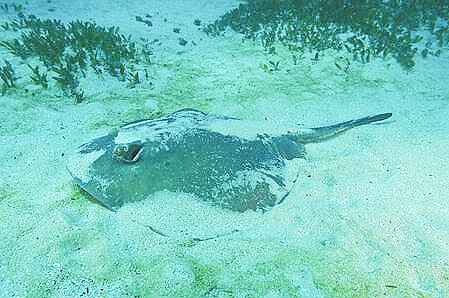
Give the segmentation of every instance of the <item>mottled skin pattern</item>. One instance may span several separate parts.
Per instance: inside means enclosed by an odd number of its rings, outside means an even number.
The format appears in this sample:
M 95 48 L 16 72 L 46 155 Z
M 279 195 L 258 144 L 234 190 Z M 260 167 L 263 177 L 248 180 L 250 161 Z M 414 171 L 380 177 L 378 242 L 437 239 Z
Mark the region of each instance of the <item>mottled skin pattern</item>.
M 260 210 L 264 211 L 283 201 L 290 191 L 297 178 L 298 169 L 292 173 L 288 171 L 295 160 L 304 158 L 305 152 L 304 143 L 317 142 L 334 136 L 353 127 L 389 118 L 392 114 L 382 114 L 350 121 L 331 126 L 293 131 L 289 130 L 273 135 L 255 133 L 253 137 L 239 136 L 239 129 L 234 133 L 225 133 L 227 128 L 245 122 L 234 118 L 210 116 L 194 109 L 183 109 L 164 118 L 138 121 L 125 125 L 112 134 L 95 139 L 81 147 L 68 166 L 69 171 L 77 184 L 107 208 L 115 210 L 127 202 L 142 200 L 159 191 L 166 190 L 193 194 L 200 199 L 223 208 L 227 208 L 235 211 Z

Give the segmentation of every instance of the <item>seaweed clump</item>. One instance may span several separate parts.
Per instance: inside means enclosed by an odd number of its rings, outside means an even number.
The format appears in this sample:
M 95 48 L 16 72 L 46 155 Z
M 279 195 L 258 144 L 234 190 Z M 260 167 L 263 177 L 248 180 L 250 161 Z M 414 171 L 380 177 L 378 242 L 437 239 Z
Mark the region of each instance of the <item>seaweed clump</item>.
M 368 63 L 372 57 L 384 57 L 391 55 L 406 69 L 411 69 L 415 64 L 413 59 L 418 50 L 417 44 L 424 38 L 416 32 L 423 29 L 428 31 L 433 38 L 428 40 L 421 51 L 422 56 L 430 54 L 438 55 L 442 47 L 448 45 L 449 29 L 449 1 L 437 1 L 427 0 L 423 1 L 375 0 L 354 1 L 294 0 L 248 0 L 223 15 L 214 22 L 204 27 L 205 32 L 214 36 L 218 35 L 229 28 L 244 35 L 245 39 L 260 40 L 265 49 L 271 52 L 275 52 L 275 46 L 277 42 L 286 46 L 291 50 L 300 52 L 311 51 L 322 51 L 328 49 L 345 50 L 351 54 L 353 59 Z M 432 46 L 436 40 L 438 49 Z
M 10 62 L 6 60 L 4 60 L 4 65 L 0 67 L 0 77 L 3 82 L 3 84 L 1 88 L 1 95 L 4 95 L 7 89 L 15 87 L 15 82 L 17 78 L 16 79 L 15 73 Z
M 121 34 L 118 28 L 113 26 L 108 28 L 102 27 L 93 22 L 75 21 L 65 24 L 58 20 L 42 20 L 34 16 L 19 15 L 17 20 L 1 25 L 4 30 L 19 32 L 20 36 L 12 40 L 0 42 L 0 45 L 8 49 L 10 53 L 24 60 L 35 57 L 34 61 L 38 60 L 36 65 L 27 64 L 32 71 L 31 80 L 46 89 L 48 85 L 48 73 L 61 89 L 65 95 L 75 98 L 76 102 L 82 102 L 85 93 L 79 88 L 79 79 L 85 76 L 88 68 L 92 69 L 96 74 L 107 73 L 121 80 L 127 79 L 127 65 L 137 61 L 137 48 L 135 43 L 131 41 L 131 37 Z M 6 87 L 11 87 L 11 81 L 8 77 Z M 8 70 L 4 68 L 3 74 Z

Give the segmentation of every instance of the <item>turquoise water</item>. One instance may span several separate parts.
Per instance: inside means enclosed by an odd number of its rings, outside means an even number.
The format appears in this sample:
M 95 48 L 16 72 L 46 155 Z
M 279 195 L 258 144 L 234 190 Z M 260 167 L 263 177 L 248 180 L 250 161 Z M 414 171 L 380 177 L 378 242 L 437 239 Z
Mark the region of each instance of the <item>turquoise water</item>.
M 417 48 L 412 67 L 395 51 L 366 59 L 367 52 L 333 48 L 306 47 L 302 52 L 280 39 L 267 44 L 264 35 L 248 36 L 228 30 L 215 37 L 200 30 L 239 6 L 239 1 L 203 1 L 142 2 L 34 1 L 30 2 L 0 2 L 0 23 L 11 22 L 23 15 L 34 15 L 41 20 L 58 20 L 65 26 L 79 19 L 97 29 L 114 27 L 122 43 L 134 42 L 137 53 L 126 58 L 124 52 L 114 59 L 101 60 L 111 54 L 108 47 L 95 47 L 97 65 L 86 49 L 85 67 L 74 62 L 72 84 L 61 84 L 71 56 L 75 57 L 77 47 L 67 46 L 62 53 L 62 60 L 48 67 L 35 54 L 21 58 L 4 46 L 0 47 L 2 73 L 8 74 L 6 59 L 14 72 L 11 80 L 2 80 L 3 91 L 0 100 L 0 223 L 0 293 L 6 297 L 307 297 L 445 297 L 449 294 L 447 202 L 448 150 L 448 130 L 447 43 L 439 44 L 438 36 L 445 37 L 445 30 L 434 36 L 425 28 L 415 28 L 411 31 L 424 37 L 410 44 Z M 166 191 L 151 194 L 146 200 L 130 203 L 113 212 L 94 202 L 75 184 L 66 167 L 73 152 L 82 144 L 135 120 L 161 117 L 186 106 L 212 114 L 240 118 L 252 124 L 240 129 L 246 134 L 281 127 L 319 127 L 379 113 L 393 112 L 392 118 L 382 123 L 363 126 L 325 142 L 306 145 L 307 156 L 298 162 L 299 176 L 288 196 L 268 212 L 234 212 L 206 205 L 192 195 Z M 29 29 L 1 27 L 0 40 L 10 42 Z M 440 2 L 440 16 L 434 28 L 444 28 L 448 5 Z M 401 16 L 414 16 L 413 7 L 407 7 Z M 271 9 L 274 2 L 268 1 L 262 11 Z M 105 61 L 118 62 L 109 67 Z M 236 24 L 249 24 L 243 19 Z

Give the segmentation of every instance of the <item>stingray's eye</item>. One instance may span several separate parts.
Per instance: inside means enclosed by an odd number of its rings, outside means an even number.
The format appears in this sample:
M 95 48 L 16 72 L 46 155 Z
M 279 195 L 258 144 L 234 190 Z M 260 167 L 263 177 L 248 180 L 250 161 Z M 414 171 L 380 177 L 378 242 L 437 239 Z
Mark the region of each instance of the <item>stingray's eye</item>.
M 143 150 L 143 145 L 139 143 L 128 143 L 126 144 L 118 144 L 114 147 L 113 154 L 113 158 L 117 159 L 126 163 L 132 163 L 137 162 L 140 157 Z
M 116 145 L 114 149 L 114 154 L 117 156 L 122 156 L 128 152 L 128 145 L 126 144 L 118 144 L 120 145 Z

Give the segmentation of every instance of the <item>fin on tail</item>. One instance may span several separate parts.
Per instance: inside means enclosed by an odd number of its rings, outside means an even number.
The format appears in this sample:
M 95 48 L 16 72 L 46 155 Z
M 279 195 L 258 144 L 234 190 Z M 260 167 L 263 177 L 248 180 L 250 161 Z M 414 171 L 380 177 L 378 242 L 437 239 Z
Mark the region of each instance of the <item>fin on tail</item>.
M 333 137 L 352 128 L 363 125 L 384 120 L 390 118 L 392 115 L 392 113 L 385 113 L 376 115 L 348 121 L 341 123 L 329 126 L 313 128 L 305 131 L 301 131 L 298 133 L 291 133 L 287 136 L 296 142 L 301 143 L 319 142 Z

